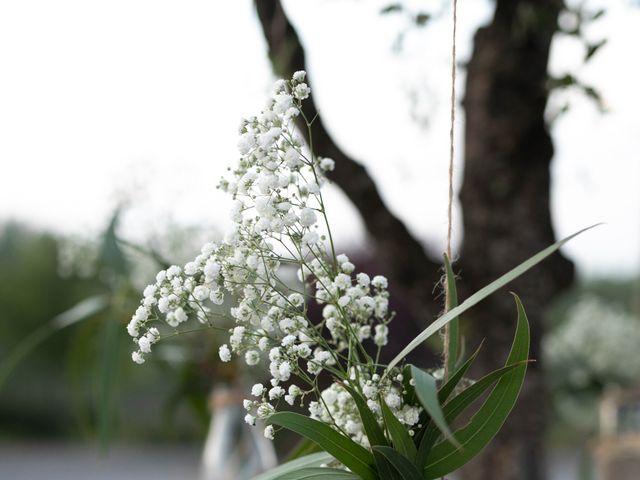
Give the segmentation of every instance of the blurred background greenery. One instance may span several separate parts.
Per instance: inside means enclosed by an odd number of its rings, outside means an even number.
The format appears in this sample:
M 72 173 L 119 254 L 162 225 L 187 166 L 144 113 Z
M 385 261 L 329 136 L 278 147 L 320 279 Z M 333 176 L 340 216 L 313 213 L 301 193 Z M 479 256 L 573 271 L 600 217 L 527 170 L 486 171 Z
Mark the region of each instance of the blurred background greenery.
M 16 223 L 4 224 L 0 231 L 0 303 L 3 307 L 0 325 L 0 435 L 6 439 L 35 437 L 90 438 L 107 445 L 110 440 L 201 440 L 206 432 L 208 416 L 206 397 L 210 390 L 216 362 L 211 361 L 213 338 L 191 337 L 159 350 L 159 360 L 143 370 L 134 367 L 129 357 L 131 341 L 124 327 L 138 304 L 142 279 L 149 279 L 162 265 L 160 254 L 121 244 L 115 235 L 117 214 L 101 238 L 83 239 L 66 237 L 32 229 Z M 186 231 L 176 233 L 172 231 L 157 241 L 172 251 L 174 258 L 184 256 L 198 236 Z M 180 249 L 176 249 L 170 235 L 181 235 Z
M 156 442 L 184 441 L 201 443 L 206 436 L 209 414 L 206 400 L 215 383 L 225 384 L 233 380 L 233 372 L 221 370 L 216 358 L 216 335 L 184 335 L 159 347 L 154 359 L 141 369 L 130 361 L 131 342 L 124 327 L 138 304 L 141 289 L 157 270 L 197 252 L 202 232 L 174 229 L 153 237 L 143 248 L 117 238 L 117 213 L 100 238 L 65 237 L 11 222 L 0 226 L 0 360 L 0 439 L 88 439 L 107 448 L 111 442 L 133 441 Z M 640 281 L 636 279 L 588 279 L 579 282 L 548 309 L 546 335 L 543 340 L 546 378 L 552 392 L 554 409 L 550 441 L 558 447 L 571 447 L 578 439 L 593 438 L 598 430 L 598 405 L 605 389 L 634 386 L 640 376 L 640 358 L 636 350 L 640 342 Z M 612 356 L 616 349 L 627 357 Z

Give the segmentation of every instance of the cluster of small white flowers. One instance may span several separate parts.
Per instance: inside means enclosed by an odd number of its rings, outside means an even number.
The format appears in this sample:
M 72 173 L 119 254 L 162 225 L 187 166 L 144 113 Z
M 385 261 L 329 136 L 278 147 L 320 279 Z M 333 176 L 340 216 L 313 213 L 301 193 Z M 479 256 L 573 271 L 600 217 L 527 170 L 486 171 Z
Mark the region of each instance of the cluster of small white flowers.
M 584 296 L 568 312 L 564 322 L 547 335 L 543 342 L 543 351 L 547 364 L 574 387 L 583 388 L 594 383 L 633 383 L 640 375 L 640 356 L 636 354 L 640 341 L 640 318 L 629 313 L 614 304 L 608 303 L 594 296 Z
M 332 424 L 356 442 L 365 447 L 370 446 L 359 412 L 349 392 L 340 383 L 334 383 L 322 392 L 318 401 L 313 401 L 308 405 L 311 418 Z M 365 380 L 367 376 L 365 372 L 361 370 L 358 376 L 358 382 L 366 400 L 369 408 L 374 414 L 380 425 L 383 425 L 383 418 L 379 400 L 382 399 L 400 422 L 407 426 L 410 434 L 414 434 L 412 427 L 418 427 L 419 417 L 423 408 L 404 404 L 401 378 L 397 378 L 395 382 L 388 379 L 382 379 L 377 373 Z M 354 374 L 350 383 L 355 383 Z
M 206 323 L 209 310 L 202 302 L 207 299 L 216 304 L 221 304 L 224 298 L 223 290 L 221 284 L 220 266 L 216 261 L 218 247 L 211 242 L 202 247 L 201 252 L 194 261 L 188 263 L 182 268 L 175 265 L 159 272 L 156 276 L 156 282 L 147 286 L 144 290 L 142 302 L 131 319 L 127 327 L 128 332 L 135 340 L 140 348 L 131 355 L 135 363 L 144 363 L 144 354 L 150 353 L 152 344 L 156 343 L 160 337 L 159 331 L 153 327 L 148 328 L 145 333 L 141 335 L 141 330 L 147 327 L 150 322 L 162 316 L 167 324 L 174 328 L 185 322 L 191 317 L 196 317 L 201 323 Z
M 245 403 L 247 423 L 254 424 L 257 419 L 266 419 L 275 412 L 280 402 L 304 404 L 305 397 L 313 392 L 318 395 L 316 377 L 324 370 L 332 374 L 350 371 L 352 356 L 343 352 L 365 352 L 361 342 L 369 341 L 379 349 L 387 343 L 390 314 L 386 279 L 381 276 L 370 277 L 363 273 L 354 274 L 356 268 L 346 255 L 335 255 L 319 225 L 327 224 L 320 187 L 325 183 L 325 173 L 335 168 L 333 160 L 304 155 L 302 139 L 294 132 L 293 119 L 301 114 L 301 103 L 309 94 L 304 72 L 297 72 L 290 81 L 278 81 L 265 110 L 260 115 L 242 121 L 238 146 L 241 156 L 231 178 L 222 180 L 219 188 L 233 196 L 234 203 L 231 214 L 234 230 L 219 244 L 207 243 L 197 257 L 183 267 L 173 266 L 158 273 L 155 283 L 144 289 L 144 297 L 127 328 L 139 348 L 131 356 L 139 364 L 161 336 L 152 323 L 159 322 L 175 328 L 190 319 L 210 324 L 212 315 L 205 302 L 221 304 L 227 294 L 238 302 L 229 312 L 236 326 L 230 330 L 229 342 L 219 348 L 220 359 L 227 363 L 235 355 L 243 357 L 249 367 L 267 362 L 270 375 L 269 386 L 255 385 Z M 412 414 L 401 413 L 402 404 L 388 395 L 398 395 L 388 385 L 376 388 L 375 395 L 384 394 L 390 407 L 407 423 Z M 284 265 L 296 265 L 301 286 L 296 290 L 284 281 L 280 271 Z M 323 306 L 322 321 L 316 325 L 310 322 L 306 314 L 310 299 Z M 286 389 L 282 386 L 295 378 L 310 386 L 308 390 L 292 383 Z M 268 427 L 264 435 L 273 438 L 273 428 Z M 369 375 L 374 375 L 375 366 L 371 365 Z

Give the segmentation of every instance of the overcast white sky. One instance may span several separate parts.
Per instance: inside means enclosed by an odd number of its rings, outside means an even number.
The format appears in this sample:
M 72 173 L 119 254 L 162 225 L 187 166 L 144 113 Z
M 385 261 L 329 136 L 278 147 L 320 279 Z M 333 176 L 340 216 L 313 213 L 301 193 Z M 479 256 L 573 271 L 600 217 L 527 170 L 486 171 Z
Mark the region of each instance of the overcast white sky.
M 240 118 L 259 111 L 273 81 L 251 0 L 229 2 L 134 0 L 91 1 L 83 0 L 23 0 L 0 2 L 0 220 L 17 219 L 62 232 L 93 233 L 102 228 L 114 206 L 125 198 L 130 206 L 124 221 L 125 234 L 138 239 L 169 222 L 225 229 L 229 201 L 214 188 L 220 176 L 236 158 L 236 133 Z M 445 230 L 448 115 L 449 17 L 407 36 L 402 54 L 393 53 L 391 44 L 407 23 L 399 16 L 379 16 L 380 1 L 290 0 L 286 4 L 307 46 L 315 97 L 335 139 L 352 155 L 367 165 L 392 208 L 433 251 L 443 249 Z M 575 41 L 559 38 L 554 44 L 551 66 L 553 73 L 572 71 L 601 90 L 611 112 L 603 116 L 579 94 L 555 97 L 550 108 L 556 108 L 569 98 L 573 109 L 553 125 L 556 153 L 553 168 L 553 215 L 557 233 L 561 237 L 601 220 L 608 224 L 571 243 L 566 250 L 583 274 L 637 274 L 640 270 L 640 124 L 638 120 L 640 73 L 636 51 L 640 41 L 640 8 L 630 8 L 625 0 L 608 3 L 608 14 L 588 31 L 594 40 L 606 36 L 610 41 L 587 67 L 581 66 L 582 49 Z M 360 221 L 340 192 L 332 190 L 334 228 L 344 245 L 364 241 Z M 460 2 L 460 55 L 463 60 L 470 52 L 472 33 L 492 14 L 489 2 Z M 412 120 L 412 110 L 429 120 L 426 127 Z M 418 96 L 417 107 L 411 108 L 411 96 Z M 462 117 L 458 123 L 458 139 L 462 134 Z M 435 0 L 415 4 L 440 4 Z

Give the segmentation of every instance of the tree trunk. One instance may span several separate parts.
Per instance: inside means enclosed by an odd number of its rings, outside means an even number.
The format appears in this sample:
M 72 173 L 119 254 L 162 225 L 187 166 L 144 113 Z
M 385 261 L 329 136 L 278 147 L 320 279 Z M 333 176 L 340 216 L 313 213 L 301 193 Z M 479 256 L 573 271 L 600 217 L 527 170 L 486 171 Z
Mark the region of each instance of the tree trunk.
M 454 266 L 462 275 L 461 288 L 463 295 L 473 293 L 533 254 L 554 242 L 549 209 L 549 165 L 554 151 L 544 120 L 544 112 L 548 96 L 546 86 L 548 54 L 561 6 L 560 0 L 497 0 L 494 22 L 477 32 L 473 54 L 468 71 L 466 96 L 465 169 L 461 200 L 464 213 L 464 243 L 460 261 Z M 328 134 L 319 115 L 313 125 L 314 153 L 336 159 L 336 170 L 331 178 L 346 194 L 360 212 L 380 258 L 384 259 L 393 286 L 420 319 L 434 319 L 441 308 L 431 295 L 439 276 L 439 265 L 429 260 L 420 244 L 385 205 L 373 181 L 363 166 L 346 155 Z M 538 364 L 532 364 L 522 394 L 514 413 L 497 438 L 462 474 L 476 480 L 539 479 L 543 477 L 543 441 L 546 391 Z M 487 338 L 485 351 L 481 354 L 478 372 L 483 373 L 500 365 L 507 356 L 515 325 L 515 306 L 507 292 L 500 292 L 481 303 L 468 314 L 464 327 L 477 326 L 468 341 L 469 348 L 475 348 L 481 338 Z M 522 296 L 532 325 L 532 357 L 538 359 L 543 310 L 558 292 L 572 282 L 573 265 L 559 255 L 554 255 L 509 287 Z M 256 0 L 255 5 L 275 70 L 283 77 L 305 68 L 304 50 L 279 0 Z M 306 118 L 315 118 L 318 112 L 312 102 L 307 102 Z
M 463 287 L 467 293 L 475 291 L 554 241 L 549 208 L 550 173 L 549 167 L 553 154 L 553 147 L 544 117 L 548 94 L 546 87 L 547 67 L 552 36 L 556 31 L 561 2 L 554 0 L 497 0 L 493 21 L 476 32 L 473 52 L 468 68 L 464 105 L 466 114 L 464 180 L 460 195 L 464 217 L 464 241 L 461 256 Z M 538 480 L 545 477 L 543 448 L 547 395 L 539 362 L 530 366 L 523 391 L 515 409 L 501 432 L 485 451 L 463 471 L 463 478 L 478 480 Z M 571 284 L 573 277 L 573 265 L 557 253 L 509 286 L 522 297 L 532 328 L 531 358 L 539 360 L 543 310 L 559 291 Z M 515 322 L 515 306 L 507 292 L 499 292 L 480 304 L 466 316 L 473 329 L 471 349 L 484 337 L 487 345 L 478 365 L 484 371 L 501 363 L 507 357 Z

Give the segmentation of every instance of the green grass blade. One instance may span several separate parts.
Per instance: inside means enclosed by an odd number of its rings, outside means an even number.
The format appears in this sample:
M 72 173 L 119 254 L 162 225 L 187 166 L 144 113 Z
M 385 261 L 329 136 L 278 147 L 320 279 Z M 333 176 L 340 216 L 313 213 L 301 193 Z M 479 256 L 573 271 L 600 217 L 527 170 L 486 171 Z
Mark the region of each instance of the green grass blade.
M 288 473 L 301 470 L 306 468 L 319 467 L 320 465 L 328 463 L 335 459 L 329 454 L 325 452 L 321 452 L 304 456 L 291 461 L 287 462 L 257 476 L 252 480 L 280 480 L 282 476 Z
M 430 416 L 431 420 L 444 435 L 454 443 L 457 443 L 452 434 L 447 424 L 438 399 L 438 392 L 435 378 L 422 370 L 412 365 L 411 367 L 412 377 L 415 383 L 415 390 L 421 404 Z
M 418 451 L 416 456 L 418 465 L 425 466 L 429 452 L 439 435 L 439 431 L 430 418 L 421 419 L 422 429 L 418 431 L 414 437 L 417 445 L 419 445 Z M 441 405 L 445 403 L 468 369 L 477 357 L 482 347 L 482 343 L 472 355 L 470 358 L 466 360 L 442 387 L 438 390 L 438 400 Z M 447 413 L 447 407 L 445 404 L 443 411 L 447 425 L 450 425 L 454 418 L 450 418 Z
M 392 480 L 403 480 L 399 473 L 397 471 L 382 453 L 373 448 L 373 455 L 376 462 L 377 470 L 377 474 L 379 479 Z
M 374 466 L 375 461 L 372 453 L 349 438 L 339 433 L 326 424 L 297 413 L 289 412 L 278 412 L 269 417 L 266 423 L 281 426 L 312 440 L 353 472 L 366 480 L 377 480 L 377 475 Z
M 476 382 L 455 397 L 443 407 L 446 423 L 450 424 L 457 419 L 460 414 L 483 394 L 487 390 L 503 376 L 517 367 L 521 363 L 517 363 L 502 368 L 492 372 Z M 440 432 L 434 424 L 431 423 L 427 425 L 418 450 L 418 463 L 422 465 L 426 465 L 427 458 L 431 449 L 440 436 Z
M 485 447 L 500 429 L 515 404 L 520 392 L 526 373 L 530 339 L 528 319 L 519 298 L 514 294 L 518 312 L 518 321 L 513 345 L 506 365 L 518 364 L 513 370 L 502 376 L 493 390 L 482 406 L 467 425 L 454 434 L 463 448 L 457 447 L 447 440 L 435 445 L 431 451 L 424 471 L 425 479 L 435 479 L 443 476 L 457 469 L 465 464 Z
M 417 453 L 417 450 L 413 440 L 406 428 L 396 417 L 383 400 L 381 404 L 384 420 L 386 425 L 395 449 L 396 450 L 411 461 L 414 461 Z
M 119 360 L 121 359 L 125 343 L 131 341 L 126 337 L 126 333 L 121 327 L 121 323 L 115 318 L 109 318 L 101 329 L 101 344 L 102 351 L 99 374 L 100 380 L 100 393 L 98 401 L 98 411 L 97 415 L 98 425 L 98 439 L 102 451 L 106 452 L 110 443 L 116 415 L 116 404 L 118 396 L 117 373 Z
M 569 241 L 578 235 L 598 225 L 596 224 L 581 230 L 557 242 L 541 251 L 477 292 L 468 298 L 461 304 L 437 319 L 424 330 L 401 351 L 388 365 L 386 372 L 390 371 L 398 364 L 404 360 L 406 356 L 426 340 L 434 334 L 438 332 L 448 323 L 493 293 L 506 285 L 545 259 L 556 251 Z
M 460 381 L 468 369 L 473 363 L 477 357 L 482 347 L 482 343 L 467 361 L 460 367 L 438 391 L 438 399 L 440 404 L 444 404 Z
M 391 464 L 400 475 L 403 480 L 424 480 L 418 468 L 408 459 L 397 451 L 389 447 L 379 446 L 375 446 L 373 449 L 383 455 Z
M 109 304 L 109 297 L 106 295 L 97 295 L 81 301 L 73 307 L 66 311 L 58 315 L 45 324 L 35 330 L 25 338 L 19 342 L 9 354 L 0 364 L 0 391 L 5 382 L 22 360 L 37 348 L 40 344 L 48 339 L 52 335 L 58 331 L 81 321 L 91 318 L 107 308 Z
M 363 425 L 364 430 L 371 446 L 380 445 L 387 446 L 388 442 L 381 427 L 378 422 L 373 413 L 369 408 L 364 398 L 354 389 L 350 385 L 342 384 L 352 397 L 360 415 Z M 375 463 L 379 476 L 391 480 L 395 480 L 397 476 L 393 468 L 388 462 L 383 455 L 378 454 L 374 451 L 373 455 Z
M 313 453 L 316 453 L 321 451 L 320 447 L 317 444 L 306 438 L 302 438 L 298 444 L 294 446 L 290 452 L 286 457 L 286 461 L 291 461 Z
M 288 473 L 276 478 L 275 480 L 355 480 L 359 480 L 358 476 L 344 470 L 332 468 L 328 468 L 312 467 Z
M 343 388 L 352 396 L 361 418 L 365 432 L 368 438 L 370 445 L 389 445 L 382 429 L 363 397 L 354 389 L 350 385 L 342 384 Z
M 455 372 L 460 352 L 460 342 L 459 317 L 454 317 L 449 323 L 448 345 L 447 368 L 447 372 Z M 458 298 L 455 277 L 450 260 L 445 253 L 444 258 L 446 280 L 448 295 L 447 310 L 451 310 L 458 306 Z

